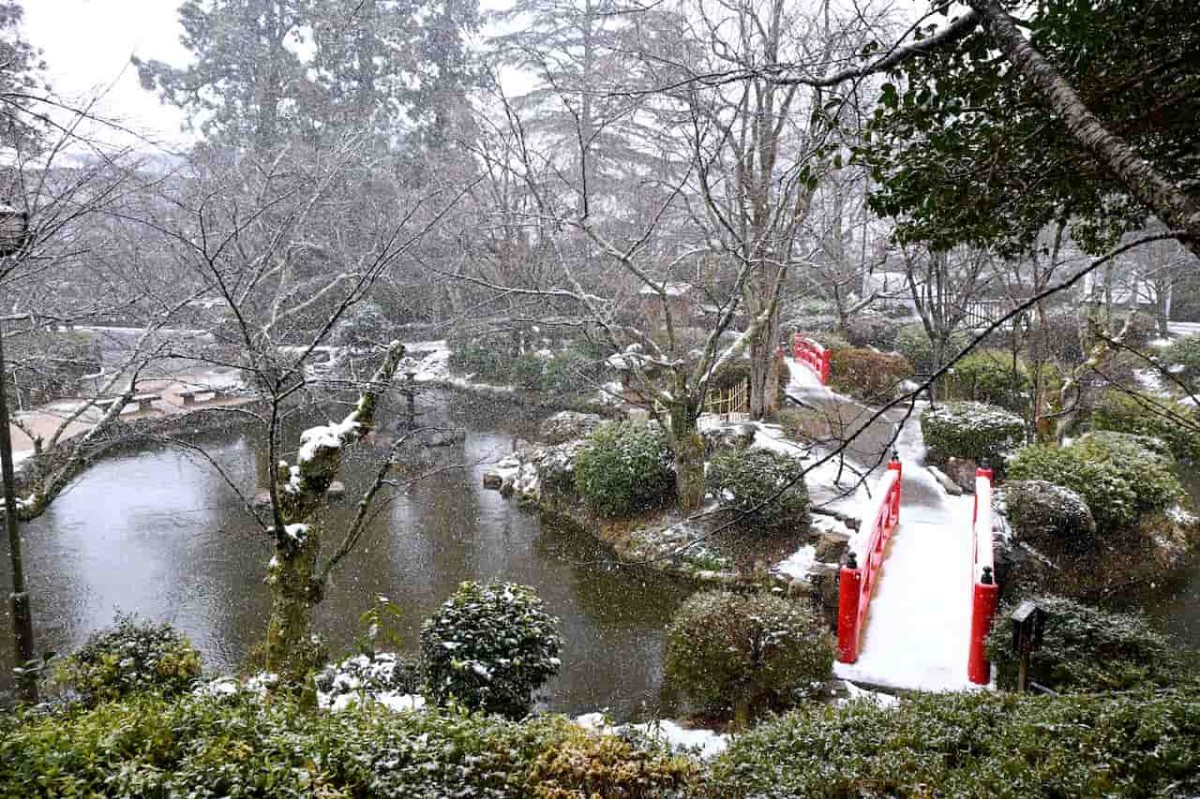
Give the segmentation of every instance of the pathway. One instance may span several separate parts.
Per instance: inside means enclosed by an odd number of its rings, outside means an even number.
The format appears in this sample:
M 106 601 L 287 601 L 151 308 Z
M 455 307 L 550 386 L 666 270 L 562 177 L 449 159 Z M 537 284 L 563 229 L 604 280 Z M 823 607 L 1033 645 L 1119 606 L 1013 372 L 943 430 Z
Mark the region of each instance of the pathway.
M 972 510 L 973 496 L 951 497 L 924 467 L 924 446 L 916 413 L 901 427 L 896 443 L 903 465 L 900 523 L 888 547 L 869 610 L 861 650 L 856 664 L 836 663 L 835 672 L 841 678 L 874 686 L 925 691 L 965 690 L 973 687 L 966 674 L 971 615 Z M 820 385 L 806 367 L 789 363 L 794 375 L 786 393 L 803 404 L 823 410 L 845 421 L 848 431 L 864 426 L 871 410 Z M 862 461 L 873 463 L 889 445 L 902 412 L 873 421 L 850 449 Z

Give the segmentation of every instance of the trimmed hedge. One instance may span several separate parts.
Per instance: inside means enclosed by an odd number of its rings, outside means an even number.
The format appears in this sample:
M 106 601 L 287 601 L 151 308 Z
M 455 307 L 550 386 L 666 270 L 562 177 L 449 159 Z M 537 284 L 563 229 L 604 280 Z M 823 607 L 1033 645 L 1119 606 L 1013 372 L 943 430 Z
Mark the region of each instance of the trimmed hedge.
M 592 510 L 605 517 L 623 517 L 664 505 L 674 492 L 674 474 L 672 468 L 672 454 L 665 435 L 658 425 L 624 422 L 604 423 L 590 434 L 586 444 L 576 455 L 574 469 L 576 490 Z
M 1042 648 L 1030 656 L 1030 679 L 1061 693 L 1073 693 L 1126 690 L 1137 688 L 1170 686 L 1182 678 L 1182 661 L 1172 643 L 1138 615 L 1109 612 L 1060 597 L 1038 597 L 1037 602 L 1048 612 Z M 996 624 L 987 641 L 988 656 L 997 669 L 997 684 L 1009 690 L 1016 688 L 1019 659 L 1011 652 L 1011 627 L 1007 624 Z M 1007 619 L 1013 607 L 1002 607 L 997 619 Z
M 155 690 L 167 695 L 177 694 L 189 689 L 201 674 L 201 656 L 188 639 L 167 623 L 155 624 L 141 620 L 135 616 L 118 614 L 114 626 L 91 635 L 80 649 L 64 660 L 56 669 L 53 676 L 54 688 L 68 692 L 89 705 L 117 699 L 138 691 Z
M 895 343 L 896 350 L 910 362 L 918 374 L 928 375 L 943 364 L 934 364 L 932 344 L 921 322 L 903 326 L 899 331 Z M 965 332 L 952 335 L 948 351 L 944 354 L 947 359 L 959 353 L 970 342 L 971 336 Z
M 874 350 L 849 348 L 834 350 L 831 355 L 831 387 L 836 391 L 869 403 L 884 403 L 895 398 L 900 383 L 913 376 L 913 368 L 907 359 L 899 355 L 882 353 Z
M 739 594 L 717 591 L 695 594 L 679 609 L 669 628 L 666 655 L 666 672 L 669 680 L 705 711 L 729 717 L 741 705 L 754 715 L 766 710 L 790 707 L 811 684 L 829 680 L 835 651 L 832 639 L 809 609 L 797 602 L 768 594 Z
M 520 718 L 532 707 L 532 694 L 559 670 L 562 640 L 556 631 L 558 621 L 543 610 L 541 600 L 532 588 L 511 583 L 484 585 L 466 581 L 421 627 L 421 651 L 430 697 L 440 702 L 455 701 L 470 709 Z
M 804 466 L 796 458 L 762 449 L 749 450 L 720 452 L 713 456 L 707 472 L 708 489 L 723 507 L 748 515 L 745 521 L 749 526 L 769 532 L 807 531 L 811 521 L 809 513 L 810 500 L 803 476 Z
M 730 799 L 793 799 L 797 797 L 1020 797 L 1024 799 L 1061 799 L 1065 797 L 1194 797 L 1200 789 L 1200 689 L 1193 687 L 1165 694 L 1055 698 L 989 694 L 922 694 L 903 700 L 898 708 L 882 708 L 864 700 L 837 711 L 826 708 L 801 709 L 736 738 L 712 768 L 713 795 Z
M 955 363 L 944 378 L 943 387 L 946 399 L 978 402 L 998 406 L 1015 413 L 1024 415 L 1028 411 L 1033 383 L 1028 367 L 1023 361 L 1018 360 L 1015 371 L 1011 354 L 1000 351 L 984 350 L 970 353 Z
M 1007 474 L 1011 480 L 1043 480 L 1067 487 L 1081 495 L 1092 512 L 1101 533 L 1109 533 L 1131 529 L 1143 514 L 1166 510 L 1173 506 L 1183 494 L 1169 453 L 1161 442 L 1147 437 L 1119 433 L 1093 432 L 1064 447 L 1037 445 L 1024 448 L 1017 452 L 1008 465 Z
M 1005 455 L 1023 443 L 1026 435 L 1025 424 L 1021 418 L 1001 408 L 972 402 L 957 402 L 931 408 L 922 415 L 920 422 L 924 440 L 934 461 L 943 462 L 952 457 L 974 461 L 981 464 L 985 460 L 998 469 L 1002 469 Z

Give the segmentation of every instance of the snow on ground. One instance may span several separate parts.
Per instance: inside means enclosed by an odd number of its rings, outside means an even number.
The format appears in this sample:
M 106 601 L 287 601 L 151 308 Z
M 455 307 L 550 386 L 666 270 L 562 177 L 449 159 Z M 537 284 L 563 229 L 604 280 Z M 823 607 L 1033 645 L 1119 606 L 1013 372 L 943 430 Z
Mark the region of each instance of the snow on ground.
M 786 362 L 791 374 L 791 380 L 785 390 L 788 395 L 804 400 L 807 397 L 819 397 L 833 393 L 827 386 L 823 385 L 815 372 L 802 363 L 797 363 L 791 358 L 787 358 Z
M 829 452 L 819 447 L 811 447 L 799 444 L 786 438 L 780 426 L 759 422 L 753 424 L 757 432 L 752 446 L 791 456 L 803 460 L 808 470 L 805 479 L 813 505 L 820 508 L 849 514 L 856 516 L 868 494 L 860 476 L 863 470 L 849 459 L 843 465 L 839 456 L 828 457 Z
M 626 731 L 634 732 L 664 743 L 677 752 L 695 755 L 703 759 L 708 759 L 720 754 L 729 746 L 730 735 L 715 732 L 711 730 L 685 727 L 677 721 L 667 720 L 660 720 L 639 724 L 628 724 L 615 727 L 611 726 L 603 713 L 588 713 L 574 718 L 575 723 L 585 729 L 604 734 L 618 735 Z
M 1153 369 L 1135 369 L 1133 372 L 1134 379 L 1138 386 L 1145 391 L 1155 394 L 1162 395 L 1166 394 L 1165 386 L 1161 373 Z
M 807 580 L 810 570 L 816 559 L 816 548 L 812 545 L 805 545 L 790 556 L 777 564 L 773 570 L 778 573 L 796 580 Z
M 835 663 L 835 674 L 842 679 L 886 687 L 931 691 L 964 690 L 973 688 L 966 675 L 971 612 L 972 512 L 973 496 L 951 497 L 927 470 L 919 467 L 925 451 L 916 417 L 904 426 L 897 444 L 904 465 L 899 526 L 893 537 L 870 604 L 860 656 L 855 664 Z
M 843 682 L 848 694 L 848 699 L 837 701 L 840 708 L 852 701 L 869 701 L 882 708 L 891 708 L 898 707 L 900 699 L 894 695 L 863 689 L 851 682 Z

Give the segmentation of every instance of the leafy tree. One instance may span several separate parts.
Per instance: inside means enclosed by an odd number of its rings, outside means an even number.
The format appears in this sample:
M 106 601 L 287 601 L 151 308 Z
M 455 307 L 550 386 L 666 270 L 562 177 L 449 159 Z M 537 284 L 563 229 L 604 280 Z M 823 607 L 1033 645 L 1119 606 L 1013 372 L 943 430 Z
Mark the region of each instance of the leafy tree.
M 1008 255 L 1035 247 L 1038 232 L 1052 223 L 1074 219 L 1073 238 L 1089 252 L 1107 250 L 1124 232 L 1141 228 L 1155 209 L 1095 148 L 1085 147 L 1059 99 L 1048 97 L 1043 86 L 1012 60 L 991 2 L 976 2 L 986 19 L 955 44 L 937 47 L 903 62 L 892 73 L 895 82 L 884 84 L 867 143 L 859 152 L 879 183 L 871 201 L 876 212 L 900 218 L 896 234 L 902 241 L 926 241 L 939 250 L 961 243 L 997 247 Z M 1191 0 L 1166 0 L 1149 4 L 1130 0 L 1039 0 L 1018 5 L 1029 42 L 1078 94 L 1078 99 L 1167 180 L 1179 183 L 1200 170 L 1200 145 L 1194 133 L 1200 110 L 1200 27 L 1179 23 L 1195 14 Z

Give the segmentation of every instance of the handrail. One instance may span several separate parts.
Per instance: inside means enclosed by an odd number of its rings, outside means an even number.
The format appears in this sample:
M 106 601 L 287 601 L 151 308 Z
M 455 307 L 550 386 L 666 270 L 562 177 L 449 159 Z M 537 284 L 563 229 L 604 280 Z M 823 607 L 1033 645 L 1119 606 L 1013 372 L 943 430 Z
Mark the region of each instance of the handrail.
M 870 601 L 886 547 L 898 523 L 900 504 L 902 468 L 898 459 L 893 458 L 877 487 L 877 491 L 869 510 L 863 519 L 863 524 L 871 524 L 867 534 L 856 536 L 845 565 L 839 571 L 838 660 L 844 663 L 855 663 L 857 659 Z
M 975 498 L 972 534 L 973 545 L 972 564 L 972 613 L 968 660 L 968 678 L 973 684 L 986 685 L 991 682 L 991 665 L 986 654 L 986 640 L 995 614 L 999 596 L 999 589 L 994 572 L 994 553 L 992 507 L 992 469 L 978 468 L 976 475 Z
M 793 356 L 794 362 L 806 365 L 819 379 L 822 385 L 828 385 L 830 377 L 830 351 L 814 340 L 803 337 L 797 332 L 793 340 Z

